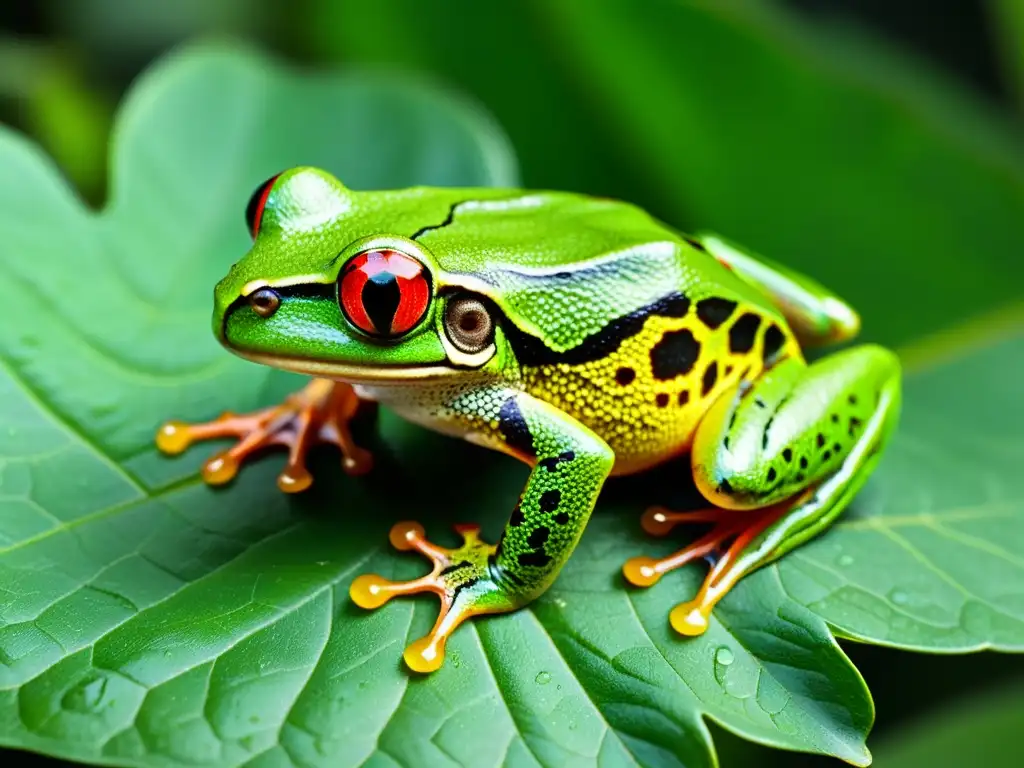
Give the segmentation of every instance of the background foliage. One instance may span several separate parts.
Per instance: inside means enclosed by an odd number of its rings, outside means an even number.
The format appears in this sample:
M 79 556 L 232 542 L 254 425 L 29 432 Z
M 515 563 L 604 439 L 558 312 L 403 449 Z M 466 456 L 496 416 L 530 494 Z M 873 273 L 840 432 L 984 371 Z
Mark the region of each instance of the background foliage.
M 979 373 L 1002 368 L 1011 382 L 1022 357 L 1014 302 L 1021 300 L 1022 182 L 1019 115 L 1024 24 L 1013 0 L 945 5 L 942 13 L 914 12 L 885 3 L 761 2 L 511 3 L 310 0 L 289 9 L 267 2 L 146 4 L 90 0 L 74 4 L 41 3 L 29 10 L 4 9 L 10 34 L 0 48 L 0 88 L 5 119 L 36 137 L 92 203 L 99 205 L 108 192 L 106 140 L 115 104 L 130 80 L 161 52 L 180 41 L 215 34 L 254 40 L 294 61 L 409 70 L 474 96 L 493 114 L 512 140 L 524 184 L 627 197 L 683 228 L 712 228 L 814 274 L 865 310 L 867 337 L 900 347 L 909 365 L 928 369 L 913 384 L 906 423 L 920 445 L 897 448 L 873 492 L 893 506 L 985 506 L 995 520 L 1014 511 L 1015 438 L 1023 432 L 1019 413 L 999 409 L 1011 399 L 999 380 Z M 942 562 L 938 580 L 961 587 L 943 594 L 913 570 L 913 553 L 933 531 L 910 529 L 907 548 L 859 521 L 861 541 L 852 551 L 829 552 L 829 540 L 780 568 L 783 586 L 847 634 L 898 644 L 936 646 L 928 627 L 959 625 L 963 633 L 945 634 L 949 651 L 977 647 L 977 636 L 1000 638 L 998 621 L 958 622 L 975 602 L 963 595 L 973 574 L 982 573 L 982 604 L 1019 606 L 1019 577 L 995 567 L 977 567 L 1009 534 L 996 523 L 956 534 L 967 547 Z M 872 688 L 879 716 L 871 743 L 877 765 L 923 765 L 978 741 L 1006 745 L 1021 704 L 1024 667 L 1014 655 L 920 656 L 847 643 L 846 648 Z M 713 726 L 723 765 L 811 764 L 829 759 L 772 752 L 731 738 Z M 815 571 L 842 558 L 912 574 L 906 584 L 833 583 Z M 883 36 L 827 12 L 860 9 L 883 26 Z M 141 248 L 153 234 L 140 228 L 132 234 Z M 1003 635 L 1007 649 L 1019 635 L 1011 623 Z M 624 518 L 613 524 L 632 537 L 636 529 Z M 86 703 L 97 691 L 86 683 L 80 693 Z M 115 448 L 124 435 L 105 436 Z

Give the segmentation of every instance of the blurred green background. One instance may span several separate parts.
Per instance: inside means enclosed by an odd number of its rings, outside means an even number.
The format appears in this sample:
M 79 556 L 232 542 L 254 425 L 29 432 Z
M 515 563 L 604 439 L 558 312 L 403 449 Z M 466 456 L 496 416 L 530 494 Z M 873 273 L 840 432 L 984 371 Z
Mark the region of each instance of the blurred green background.
M 105 193 L 108 134 L 117 102 L 135 75 L 179 42 L 211 37 L 246 39 L 297 64 L 373 66 L 414 71 L 474 98 L 494 114 L 512 139 L 526 186 L 567 189 L 630 199 L 683 229 L 715 228 L 772 256 L 808 269 L 853 301 L 905 301 L 908 320 L 878 328 L 866 317 L 866 335 L 899 346 L 943 325 L 942 293 L 915 259 L 888 261 L 892 278 L 865 270 L 858 256 L 883 238 L 888 250 L 932 249 L 939 269 L 973 246 L 966 240 L 942 249 L 977 217 L 983 224 L 973 233 L 994 269 L 963 281 L 965 317 L 1021 299 L 1019 280 L 992 281 L 1000 266 L 1019 264 L 1020 219 L 1015 237 L 983 223 L 1004 198 L 957 200 L 954 181 L 1007 166 L 1006 177 L 1020 178 L 1024 95 L 1024 3 L 1017 0 L 789 0 L 785 2 L 689 3 L 652 0 L 611 3 L 598 14 L 582 1 L 376 0 L 239 0 L 155 2 L 128 0 L 51 1 L 0 4 L 0 120 L 31 135 L 47 149 L 90 203 L 101 206 Z M 985 728 L 994 719 L 1011 717 L 1024 726 L 1024 658 L 980 654 L 958 657 L 929 656 L 844 644 L 876 696 L 878 720 L 870 743 L 878 766 L 963 765 L 980 739 L 990 766 L 1001 765 Z M 714 728 L 722 766 L 807 766 L 836 764 L 830 759 L 776 752 L 741 741 Z M 846 220 L 832 198 L 845 195 L 860 201 L 878 195 L 877 217 Z M 942 165 L 943 133 L 954 136 L 958 154 Z M 934 205 L 909 210 L 902 202 L 934 194 Z M 891 172 L 893 187 L 874 187 Z

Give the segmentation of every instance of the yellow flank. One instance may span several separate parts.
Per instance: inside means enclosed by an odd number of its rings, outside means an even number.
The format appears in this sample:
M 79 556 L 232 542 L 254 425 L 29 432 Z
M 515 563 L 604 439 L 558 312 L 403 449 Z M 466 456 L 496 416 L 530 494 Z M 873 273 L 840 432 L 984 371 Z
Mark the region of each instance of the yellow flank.
M 798 343 L 782 321 L 765 316 L 757 307 L 740 304 L 722 326 L 712 329 L 696 316 L 693 306 L 684 318 L 649 316 L 641 332 L 624 340 L 616 351 L 597 360 L 581 364 L 557 363 L 524 369 L 525 388 L 535 396 L 558 407 L 587 425 L 607 442 L 617 455 L 613 474 L 622 475 L 646 469 L 689 449 L 695 428 L 716 397 L 743 379 L 753 382 L 764 369 L 764 336 L 774 324 L 783 337 L 775 359 L 803 357 Z M 746 315 L 756 314 L 759 322 L 750 347 L 745 351 L 733 352 L 730 345 L 730 328 Z

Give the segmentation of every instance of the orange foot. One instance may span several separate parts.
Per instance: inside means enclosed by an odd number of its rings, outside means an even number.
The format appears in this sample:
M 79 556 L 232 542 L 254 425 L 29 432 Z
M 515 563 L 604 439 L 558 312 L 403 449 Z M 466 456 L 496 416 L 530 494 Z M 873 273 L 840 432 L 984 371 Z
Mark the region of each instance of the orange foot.
M 701 635 L 707 628 L 710 615 L 714 607 L 744 574 L 752 570 L 752 564 L 743 556 L 754 540 L 791 507 L 791 503 L 742 512 L 714 508 L 683 513 L 673 512 L 657 507 L 647 510 L 640 521 L 646 533 L 659 537 L 666 535 L 677 525 L 683 523 L 714 523 L 712 530 L 683 549 L 661 560 L 647 557 L 634 557 L 623 564 L 623 575 L 634 586 L 647 587 L 653 585 L 666 573 L 692 561 L 722 552 L 724 543 L 734 538 L 730 546 L 716 560 L 694 599 L 676 606 L 670 613 L 670 623 L 678 633 L 689 636 Z
M 276 482 L 282 491 L 291 493 L 303 491 L 311 485 L 312 477 L 305 466 L 307 452 L 312 446 L 322 443 L 336 444 L 342 452 L 342 465 L 347 474 L 356 475 L 368 472 L 372 465 L 372 455 L 354 442 L 349 425 L 362 403 L 349 385 L 325 379 L 314 379 L 309 385 L 288 397 L 283 404 L 243 415 L 225 413 L 213 421 L 196 424 L 171 421 L 161 426 L 156 437 L 157 447 L 166 454 L 181 454 L 194 442 L 226 437 L 238 437 L 238 442 L 229 449 L 210 458 L 202 469 L 202 478 L 211 485 L 220 485 L 228 482 L 236 476 L 243 461 L 252 454 L 267 447 L 278 445 L 287 447 L 289 451 L 288 463 Z
M 479 539 L 479 525 L 459 525 L 454 528 L 463 536 L 463 546 L 452 549 L 437 546 L 426 539 L 423 527 L 416 522 L 400 522 L 392 527 L 388 538 L 395 548 L 402 551 L 417 550 L 434 564 L 431 572 L 420 578 L 405 582 L 393 582 L 375 574 L 364 574 L 355 579 L 350 587 L 350 598 L 359 606 L 366 609 L 378 608 L 393 597 L 421 593 L 435 593 L 442 599 L 439 614 L 431 632 L 407 646 L 403 656 L 406 664 L 412 671 L 423 673 L 436 671 L 443 665 L 446 640 L 464 620 L 473 616 L 514 610 L 522 603 L 493 580 L 489 561 L 496 548 Z

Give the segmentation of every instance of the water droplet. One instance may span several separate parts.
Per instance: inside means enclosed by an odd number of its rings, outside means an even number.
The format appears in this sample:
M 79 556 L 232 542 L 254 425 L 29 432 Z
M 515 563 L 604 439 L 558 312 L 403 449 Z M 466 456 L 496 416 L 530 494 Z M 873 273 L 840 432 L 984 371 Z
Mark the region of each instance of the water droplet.
M 715 653 L 715 662 L 723 666 L 728 666 L 732 664 L 735 657 L 733 651 L 726 646 L 720 646 Z
M 897 605 L 905 605 L 910 602 L 910 598 L 908 594 L 901 590 L 896 589 L 889 592 L 889 597 L 892 602 Z
M 546 671 L 542 671 L 537 674 L 535 678 L 535 682 L 541 685 L 545 685 L 551 682 L 552 677 L 550 673 Z
M 61 701 L 63 708 L 83 712 L 96 712 L 100 707 L 107 689 L 107 679 L 103 677 L 93 677 L 84 680 L 66 692 Z
M 837 561 L 838 565 L 846 567 L 851 566 L 854 562 L 854 558 L 848 554 L 844 554 L 839 557 Z

